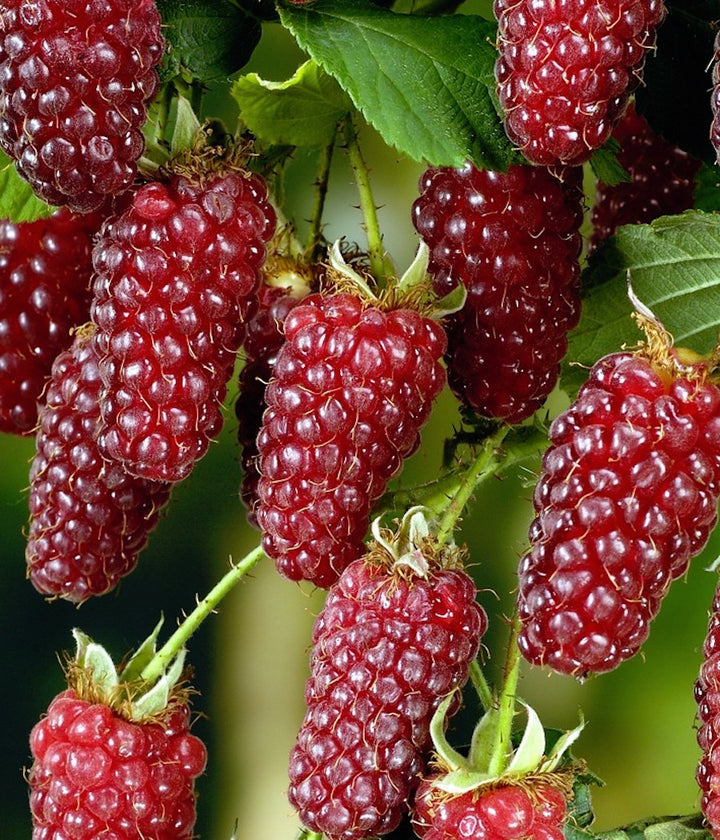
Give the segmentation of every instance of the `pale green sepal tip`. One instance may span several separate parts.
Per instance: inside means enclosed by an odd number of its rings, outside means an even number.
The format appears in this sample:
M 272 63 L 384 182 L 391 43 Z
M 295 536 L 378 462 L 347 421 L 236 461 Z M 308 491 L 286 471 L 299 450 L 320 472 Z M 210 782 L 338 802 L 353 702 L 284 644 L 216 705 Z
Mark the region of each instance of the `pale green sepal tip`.
M 479 770 L 488 766 L 491 759 L 494 739 L 497 729 L 497 723 L 500 717 L 499 710 L 491 707 L 478 721 L 473 732 L 469 754 L 469 765 Z
M 451 794 L 462 794 L 478 788 L 483 784 L 496 780 L 490 773 L 461 769 L 443 775 L 441 779 L 433 782 L 433 786 Z
M 175 155 L 192 148 L 197 139 L 201 126 L 194 111 L 190 102 L 185 97 L 181 96 L 177 98 L 177 112 L 176 119 L 171 139 L 171 155 Z
M 131 718 L 135 720 L 140 720 L 162 712 L 167 706 L 171 692 L 181 676 L 184 665 L 186 650 L 182 649 L 173 660 L 169 667 L 152 688 L 137 698 L 133 700 Z
M 369 300 L 377 301 L 377 296 L 365 279 L 352 269 L 345 261 L 340 248 L 340 244 L 341 240 L 336 240 L 331 247 L 329 254 L 329 260 L 332 267 L 346 278 L 350 280 Z
M 539 768 L 541 772 L 550 772 L 557 768 L 564 755 L 575 742 L 577 740 L 585 726 L 585 721 L 581 713 L 580 722 L 575 728 L 564 733 L 557 741 Z
M 445 735 L 445 719 L 448 710 L 458 689 L 456 688 L 445 697 L 438 707 L 431 720 L 429 729 L 434 749 L 437 755 L 451 771 L 460 770 L 470 772 L 471 768 L 467 759 L 454 749 L 449 743 Z
M 528 720 L 520 742 L 505 770 L 505 774 L 521 776 L 536 771 L 541 764 L 545 753 L 546 742 L 544 729 L 536 712 L 529 705 L 522 703 L 525 707 Z
M 111 657 L 102 646 L 94 642 L 85 634 L 76 628 L 72 631 L 77 645 L 76 660 L 77 664 L 91 675 L 94 685 L 103 692 L 109 692 L 117 686 L 119 682 L 116 669 Z
M 418 248 L 412 262 L 399 280 L 397 286 L 400 291 L 406 291 L 426 281 L 428 271 L 430 251 L 427 245 L 424 241 L 420 241 Z
M 155 654 L 157 640 L 165 618 L 161 617 L 150 635 L 143 641 L 129 660 L 121 673 L 120 677 L 123 682 L 131 682 L 140 678 L 143 670 L 151 660 Z
M 427 578 L 429 573 L 429 563 L 422 550 L 422 543 L 430 536 L 430 528 L 427 517 L 429 510 L 420 504 L 409 508 L 402 518 L 398 532 L 398 538 L 394 548 L 395 566 L 403 565 L 409 567 L 418 577 Z
M 459 283 L 455 288 L 446 295 L 436 300 L 433 305 L 432 316 L 435 320 L 455 313 L 459 311 L 464 307 L 467 296 L 467 290 L 463 283 Z

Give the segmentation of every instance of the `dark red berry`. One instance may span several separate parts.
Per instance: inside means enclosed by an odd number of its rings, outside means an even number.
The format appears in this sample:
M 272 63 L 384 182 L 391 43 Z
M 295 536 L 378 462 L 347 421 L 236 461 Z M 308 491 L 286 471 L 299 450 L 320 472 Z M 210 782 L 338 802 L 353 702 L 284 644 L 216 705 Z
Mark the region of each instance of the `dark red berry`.
M 461 401 L 481 415 L 518 423 L 540 408 L 557 381 L 560 362 L 567 349 L 567 334 L 579 319 L 579 256 L 582 244 L 579 230 L 583 217 L 579 170 L 567 170 L 562 182 L 540 167 L 513 165 L 507 173 L 479 170 L 469 164 L 461 169 L 429 169 L 420 181 L 420 195 L 413 205 L 413 223 L 430 250 L 430 269 L 437 294 L 445 294 L 462 281 L 468 294 L 464 309 L 446 319 L 448 338 L 447 366 L 450 386 Z
M 554 420 L 534 497 L 536 516 L 530 528 L 531 549 L 519 566 L 519 608 L 523 626 L 519 644 L 526 659 L 577 676 L 610 670 L 636 653 L 648 635 L 650 621 L 655 617 L 672 580 L 684 574 L 690 559 L 702 549 L 716 521 L 720 479 L 720 390 L 706 378 L 706 368 L 654 363 L 640 354 L 615 353 L 598 361 L 571 406 Z
M 102 424 L 98 440 L 105 457 L 121 462 L 130 473 L 152 480 L 179 481 L 188 475 L 222 425 L 221 407 L 245 330 L 244 323 L 255 302 L 267 242 L 275 230 L 275 217 L 263 179 L 243 172 L 233 171 L 196 177 L 175 175 L 166 183 L 150 183 L 138 189 L 129 208 L 106 225 L 94 251 L 95 279 L 92 318 L 98 328 L 94 341 L 106 390 L 101 408 Z
M 698 709 L 699 727 L 697 733 L 697 741 L 703 753 L 697 768 L 696 777 L 702 793 L 701 808 L 715 840 L 720 838 L 720 645 L 720 586 L 715 593 L 706 637 L 703 648 L 703 660 L 695 687 L 695 697 Z
M 286 341 L 278 353 L 271 381 L 265 393 L 267 407 L 257 440 L 260 475 L 256 516 L 264 532 L 263 546 L 283 576 L 293 580 L 308 580 L 323 588 L 332 584 L 348 563 L 362 555 L 371 508 L 404 461 L 418 446 L 420 430 L 429 416 L 433 402 L 446 382 L 440 361 L 446 345 L 444 330 L 435 322 L 406 307 L 384 311 L 349 293 L 310 295 L 287 315 L 284 326 Z
M 545 782 L 518 784 L 501 783 L 480 787 L 462 794 L 452 795 L 445 793 L 434 785 L 437 778 L 431 776 L 420 784 L 415 797 L 413 823 L 417 836 L 425 840 L 563 840 L 567 806 L 565 796 L 557 787 Z
M 257 521 L 254 510 L 258 500 L 257 487 L 260 476 L 258 468 L 257 436 L 262 424 L 262 418 L 265 408 L 265 389 L 270 380 L 278 352 L 285 340 L 283 326 L 287 313 L 302 299 L 292 289 L 273 286 L 263 283 L 258 294 L 258 307 L 256 313 L 247 321 L 244 346 L 245 363 L 239 375 L 237 399 L 235 409 L 238 420 L 238 442 L 242 448 L 241 461 L 243 472 L 240 491 L 241 498 L 245 505 L 249 522 L 257 527 Z
M 712 82 L 711 105 L 713 117 L 711 125 L 710 138 L 713 146 L 717 154 L 717 162 L 720 163 L 720 30 L 715 36 L 714 50 L 714 54 L 712 66 Z
M 290 758 L 290 798 L 304 825 L 332 840 L 359 840 L 391 832 L 399 823 L 424 766 L 423 754 L 429 746 L 429 722 L 442 699 L 466 681 L 470 661 L 477 655 L 480 639 L 487 626 L 486 614 L 475 601 L 475 585 L 462 569 L 432 569 L 426 577 L 392 571 L 363 557 L 349 565 L 331 590 L 314 626 L 311 674 L 306 686 L 307 711 Z
M 57 354 L 68 347 L 72 341 L 71 328 L 86 322 L 89 318 L 92 241 L 103 220 L 99 214 L 76 215 L 63 208 L 46 219 L 17 224 L 0 219 L 0 365 L 0 431 L 26 435 L 34 430 L 37 420 L 37 405 Z
M 105 594 L 136 566 L 139 553 L 146 543 L 170 492 L 169 484 L 148 481 L 128 475 L 120 465 L 105 460 L 99 452 L 96 440 L 103 391 L 95 352 L 90 337 L 79 335 L 69 349 L 57 356 L 39 415 L 36 449 L 30 472 L 30 520 L 26 553 L 29 578 L 41 594 L 81 603 L 91 596 Z
M 28 775 L 34 840 L 100 840 L 191 840 L 196 817 L 194 781 L 204 770 L 207 756 L 204 744 L 189 732 L 190 718 L 187 706 L 177 704 L 166 711 L 162 722 L 136 722 L 126 719 L 106 705 L 81 699 L 71 690 L 65 690 L 52 701 L 46 714 L 32 730 L 30 744 L 34 761 Z
M 505 126 L 508 136 L 530 162 L 547 166 L 581 164 L 608 139 L 615 124 L 621 117 L 630 94 L 641 81 L 646 54 L 654 46 L 656 30 L 666 12 L 662 0 L 523 0 L 494 0 L 494 9 L 498 22 L 498 57 L 495 68 L 500 103 L 505 113 Z
M 162 55 L 161 21 L 153 0 L 11 0 L 3 3 L 0 19 L 0 145 L 15 162 L 19 173 L 28 180 L 37 194 L 50 204 L 65 205 L 81 213 L 97 209 L 109 198 L 126 190 L 135 178 L 137 160 L 145 149 L 141 130 L 146 118 L 146 104 L 154 96 L 159 82 L 155 68 Z
M 631 181 L 610 186 L 599 182 L 596 187 L 596 196 L 591 219 L 593 230 L 589 245 L 591 251 L 603 240 L 614 233 L 621 225 L 647 223 L 661 216 L 675 214 L 694 207 L 695 178 L 702 161 L 688 154 L 656 134 L 643 116 L 638 115 L 632 103 L 612 134 L 619 144 L 618 161 L 629 173 Z

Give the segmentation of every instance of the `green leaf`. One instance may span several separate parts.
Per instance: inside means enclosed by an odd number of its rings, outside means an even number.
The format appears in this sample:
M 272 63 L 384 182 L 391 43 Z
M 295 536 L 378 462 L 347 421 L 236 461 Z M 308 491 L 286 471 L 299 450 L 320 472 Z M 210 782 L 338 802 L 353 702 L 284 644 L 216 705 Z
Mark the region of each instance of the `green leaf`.
M 261 27 L 260 22 L 227 0 L 157 0 L 157 6 L 164 24 L 163 31 L 168 45 L 162 73 L 165 78 L 179 75 L 184 70 L 189 71 L 199 81 L 207 81 L 229 75 L 239 70 L 246 64 L 260 39 Z
M 619 144 L 612 137 L 603 147 L 595 151 L 590 159 L 590 165 L 597 180 L 609 186 L 614 186 L 620 183 L 632 181 L 630 175 L 618 160 L 617 155 L 619 148 Z
M 658 817 L 641 821 L 619 828 L 589 836 L 594 837 L 598 840 L 710 840 L 712 834 L 705 826 L 702 815 L 698 814 L 675 817 Z
M 642 303 L 649 307 L 674 337 L 676 343 L 704 355 L 714 349 L 720 327 L 720 215 L 688 210 L 681 215 L 662 217 L 647 225 L 623 226 L 594 253 L 584 274 L 586 294 L 580 323 L 571 334 L 562 383 L 571 395 L 587 377 L 578 365 L 589 367 L 606 354 L 620 350 L 626 344 L 634 345 L 642 337 L 630 316 L 632 308 L 627 292 L 626 273 L 630 271 L 634 293 Z
M 19 175 L 12 160 L 0 150 L 0 218 L 9 220 L 16 223 L 34 221 L 40 218 L 48 217 L 57 209 L 49 205 L 37 197 L 29 183 Z
M 367 120 L 388 143 L 412 159 L 440 166 L 461 166 L 468 158 L 479 166 L 505 170 L 515 156 L 498 115 L 495 97 L 494 65 L 497 54 L 495 47 L 495 24 L 476 16 L 458 15 L 427 17 L 397 14 L 361 0 L 322 0 L 308 6 L 284 6 L 280 9 L 281 21 L 292 33 L 301 47 L 338 81 Z
M 237 78 L 230 92 L 239 105 L 242 119 L 253 134 L 269 144 L 281 144 L 299 146 L 318 146 L 330 143 L 337 129 L 337 123 L 352 110 L 352 104 L 337 82 L 320 68 L 314 61 L 310 60 L 301 65 L 292 78 L 284 82 L 264 81 L 258 74 L 253 73 Z

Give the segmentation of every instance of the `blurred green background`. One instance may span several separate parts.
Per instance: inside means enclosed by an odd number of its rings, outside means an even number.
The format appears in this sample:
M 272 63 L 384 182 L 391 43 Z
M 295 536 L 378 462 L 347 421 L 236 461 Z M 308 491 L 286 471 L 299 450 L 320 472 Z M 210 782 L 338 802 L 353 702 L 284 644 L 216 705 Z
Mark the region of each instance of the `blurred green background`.
M 223 432 L 191 477 L 175 490 L 171 504 L 134 571 L 114 593 L 77 609 L 63 602 L 46 603 L 25 579 L 23 531 L 27 517 L 27 482 L 34 441 L 0 436 L 0 624 L 5 653 L 1 670 L 4 756 L 0 769 L 0 809 L 3 838 L 26 838 L 31 832 L 23 770 L 29 765 L 28 733 L 53 696 L 64 687 L 58 654 L 72 649 L 71 628 L 79 626 L 119 658 L 149 633 L 162 612 L 167 634 L 228 567 L 229 558 L 240 559 L 259 539 L 248 525 L 237 495 L 240 472 L 231 392 Z M 322 605 L 322 594 L 285 582 L 267 562 L 242 583 L 192 639 L 188 651 L 200 695 L 195 699 L 196 731 L 209 744 L 208 772 L 199 780 L 198 835 L 206 840 L 229 840 L 237 819 L 237 840 L 291 840 L 298 824 L 285 798 L 287 758 L 303 713 L 303 692 L 312 619 Z M 688 813 L 699 806 L 694 774 L 699 752 L 695 742 L 693 689 L 716 578 L 705 570 L 718 554 L 720 537 L 718 533 L 684 579 L 674 584 L 642 654 L 615 671 L 581 685 L 572 679 L 525 667 L 520 686 L 521 696 L 535 707 L 548 727 L 575 727 L 581 709 L 588 723 L 575 750 L 607 784 L 594 794 L 598 831 L 649 815 Z M 517 561 L 523 550 L 531 514 L 530 496 L 539 458 L 481 487 L 465 517 L 462 538 L 468 541 L 481 600 L 492 622 L 485 640 L 488 677 L 493 680 L 502 665 L 506 625 L 503 617 L 511 611 Z M 362 138 L 388 249 L 402 270 L 418 245 L 408 215 L 422 168 L 398 157 L 369 129 Z M 356 195 L 346 161 L 337 151 L 326 215 L 328 240 L 343 236 L 364 244 Z M 407 465 L 400 482 L 409 485 L 436 475 L 443 441 L 459 422 L 454 400 L 445 393 L 424 435 L 422 448 Z M 250 67 L 267 78 L 281 79 L 292 73 L 301 55 L 278 26 L 269 25 Z M 287 202 L 301 230 L 311 208 L 315 161 L 311 153 L 298 153 L 287 178 Z M 207 98 L 209 112 L 227 101 L 221 88 Z

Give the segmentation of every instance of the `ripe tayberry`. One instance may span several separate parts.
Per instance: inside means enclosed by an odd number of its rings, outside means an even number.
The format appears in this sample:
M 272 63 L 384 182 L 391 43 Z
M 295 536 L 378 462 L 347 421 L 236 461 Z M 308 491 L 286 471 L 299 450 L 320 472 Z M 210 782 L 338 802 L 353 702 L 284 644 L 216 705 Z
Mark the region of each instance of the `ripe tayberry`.
M 238 441 L 242 449 L 241 461 L 243 472 L 240 491 L 241 498 L 246 506 L 248 519 L 252 525 L 257 525 L 254 510 L 258 500 L 257 487 L 260 475 L 258 469 L 257 435 L 262 425 L 262 418 L 265 408 L 265 389 L 271 377 L 278 351 L 284 342 L 283 324 L 288 313 L 305 294 L 291 287 L 272 285 L 266 282 L 261 285 L 258 297 L 258 307 L 256 313 L 248 320 L 243 348 L 245 352 L 245 363 L 239 375 L 238 394 L 235 409 L 238 420 Z
M 37 419 L 37 405 L 57 354 L 68 347 L 72 340 L 70 329 L 87 321 L 89 316 L 92 240 L 102 221 L 100 214 L 75 215 L 63 208 L 47 219 L 17 224 L 4 220 L 0 221 L 0 402 L 0 431 L 27 435 L 34 429 Z
M 589 245 L 591 251 L 604 239 L 613 234 L 621 225 L 647 223 L 663 215 L 677 214 L 692 207 L 694 203 L 695 178 L 702 161 L 688 154 L 656 134 L 643 116 L 638 115 L 632 103 L 612 134 L 620 145 L 618 160 L 630 175 L 631 180 L 610 186 L 599 182 L 596 187 L 596 196 L 591 219 L 593 230 Z
M 178 703 L 169 706 L 159 722 L 137 722 L 127 719 L 107 705 L 82 699 L 69 688 L 54 698 L 45 715 L 32 730 L 30 744 L 34 761 L 29 773 L 30 801 L 33 824 L 33 840 L 67 837 L 76 840 L 97 840 L 102 837 L 125 840 L 191 840 L 196 819 L 194 781 L 204 770 L 207 756 L 204 744 L 189 732 L 190 718 L 188 706 Z
M 95 352 L 89 336 L 78 335 L 70 349 L 60 353 L 53 365 L 44 404 L 40 406 L 35 456 L 30 469 L 30 520 L 26 553 L 29 578 L 42 594 L 81 603 L 91 596 L 105 594 L 136 566 L 138 557 L 156 523 L 161 509 L 169 497 L 170 485 L 159 482 L 151 482 L 128 475 L 121 465 L 105 460 L 98 450 L 96 439 L 103 391 Z
M 323 588 L 332 584 L 348 563 L 362 555 L 371 507 L 384 491 L 390 478 L 401 469 L 403 460 L 417 448 L 420 432 L 446 379 L 440 360 L 447 344 L 443 328 L 411 308 L 389 308 L 386 312 L 350 293 L 312 294 L 287 315 L 284 326 L 286 341 L 278 353 L 271 381 L 265 393 L 267 407 L 257 440 L 260 475 L 256 515 L 263 532 L 263 546 L 284 576 L 292 580 L 308 580 Z
M 129 187 L 136 175 L 136 162 L 145 148 L 141 129 L 146 119 L 146 105 L 156 92 L 159 80 L 155 69 L 163 50 L 159 16 L 153 0 L 10 0 L 4 3 L 0 17 L 0 146 L 16 161 L 17 169 L 49 204 L 66 205 L 79 212 L 94 210 Z
M 543 404 L 559 376 L 559 364 L 567 348 L 567 333 L 577 322 L 580 310 L 579 290 L 582 208 L 579 170 L 568 170 L 562 182 L 541 167 L 514 165 L 505 173 L 477 169 L 469 163 L 461 169 L 429 169 L 420 181 L 421 194 L 413 206 L 413 224 L 431 250 L 430 269 L 437 293 L 445 294 L 462 281 L 468 293 L 464 309 L 446 319 L 448 338 L 447 364 L 449 384 L 460 400 L 481 415 L 519 423 Z
M 156 182 L 145 185 L 136 192 L 129 208 L 106 225 L 94 251 L 95 279 L 92 318 L 98 328 L 93 338 L 106 388 L 101 408 L 102 424 L 98 439 L 101 451 L 137 476 L 160 481 L 178 481 L 187 476 L 198 459 L 203 456 L 222 423 L 221 406 L 245 330 L 244 323 L 256 296 L 267 242 L 275 230 L 275 213 L 267 198 L 267 188 L 262 178 L 238 170 L 194 176 L 174 174 L 167 183 Z
M 530 528 L 531 549 L 519 566 L 519 608 L 523 626 L 520 641 L 522 653 L 533 663 L 546 664 L 560 672 L 579 675 L 610 670 L 639 650 L 672 580 L 685 573 L 690 559 L 702 549 L 714 524 L 720 485 L 720 389 L 709 380 L 707 367 L 703 364 L 683 365 L 669 352 L 665 358 L 641 351 L 611 354 L 596 363 L 573 404 L 550 425 L 550 441 L 534 496 L 536 516 Z
M 524 840 L 563 840 L 567 806 L 565 796 L 560 790 L 548 783 L 522 784 L 503 783 L 479 787 L 465 793 L 451 795 L 434 786 L 435 777 L 431 776 L 420 783 L 414 802 L 413 823 L 417 836 L 425 840 Z
M 538 0 L 495 0 L 494 9 L 498 22 L 498 57 L 495 69 L 500 101 L 505 113 L 505 127 L 509 138 L 531 162 L 543 165 L 580 165 L 608 139 L 615 123 L 620 119 L 629 95 L 641 80 L 646 53 L 654 46 L 656 30 L 666 12 L 663 0 L 600 0 L 590 3 L 580 0 L 551 1 Z
M 429 747 L 429 722 L 442 699 L 466 681 L 469 664 L 475 656 L 488 619 L 475 600 L 475 585 L 461 568 L 445 568 L 432 558 L 427 572 L 401 565 L 391 566 L 379 548 L 349 565 L 331 589 L 314 627 L 310 677 L 306 686 L 307 711 L 291 756 L 289 798 L 306 826 L 334 840 L 357 840 L 389 833 L 398 825 L 424 766 L 423 752 Z

